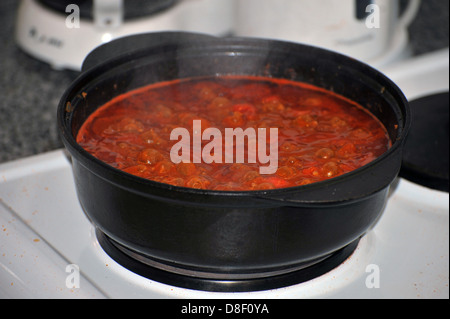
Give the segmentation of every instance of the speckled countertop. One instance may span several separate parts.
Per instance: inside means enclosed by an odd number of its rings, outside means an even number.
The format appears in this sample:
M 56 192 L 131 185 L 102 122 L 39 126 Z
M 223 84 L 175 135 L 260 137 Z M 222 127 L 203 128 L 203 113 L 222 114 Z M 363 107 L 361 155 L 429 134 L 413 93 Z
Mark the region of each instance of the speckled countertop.
M 32 58 L 21 51 L 16 45 L 14 39 L 15 17 L 19 0 L 1 0 L 0 5 L 0 20 L 2 24 L 0 31 L 0 163 L 57 149 L 63 147 L 58 135 L 56 120 L 56 109 L 60 98 L 65 90 L 78 74 L 71 71 L 56 71 L 46 64 Z M 414 54 L 418 55 L 440 49 L 449 46 L 449 0 L 423 0 L 418 16 L 410 28 L 411 46 Z

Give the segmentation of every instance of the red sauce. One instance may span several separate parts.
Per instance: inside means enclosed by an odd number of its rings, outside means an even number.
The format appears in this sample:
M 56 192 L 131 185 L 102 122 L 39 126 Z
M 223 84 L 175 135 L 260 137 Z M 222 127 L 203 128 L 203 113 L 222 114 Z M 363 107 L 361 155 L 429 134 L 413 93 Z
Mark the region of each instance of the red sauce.
M 102 106 L 90 116 L 79 131 L 77 142 L 92 155 L 114 167 L 140 177 L 168 184 L 192 188 L 234 191 L 275 189 L 304 185 L 332 178 L 354 170 L 371 162 L 389 149 L 391 143 L 384 127 L 373 115 L 359 105 L 334 93 L 310 85 L 279 79 L 251 77 L 224 76 L 209 78 L 195 78 L 155 84 L 121 95 Z M 170 156 L 171 149 L 180 141 L 170 139 L 171 132 L 176 128 L 186 128 L 193 135 L 193 120 L 201 120 L 201 130 L 212 127 L 224 132 L 226 128 L 253 128 L 257 132 L 262 128 L 278 128 L 278 159 L 276 172 L 272 174 L 261 174 L 260 168 L 264 165 L 258 160 L 254 163 L 197 162 L 191 157 L 189 163 L 174 163 Z M 245 158 L 249 156 L 248 147 L 244 147 Z M 202 147 L 208 144 L 210 140 L 202 140 Z M 268 137 L 267 148 L 273 142 Z

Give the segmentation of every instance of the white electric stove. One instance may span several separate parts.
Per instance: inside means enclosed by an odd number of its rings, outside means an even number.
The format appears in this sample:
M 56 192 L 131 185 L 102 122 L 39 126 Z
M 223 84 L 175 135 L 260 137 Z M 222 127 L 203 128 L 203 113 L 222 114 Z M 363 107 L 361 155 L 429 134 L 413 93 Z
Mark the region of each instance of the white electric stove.
M 393 185 L 387 206 L 380 220 L 360 241 L 354 252 L 341 264 L 325 274 L 302 283 L 276 289 L 253 292 L 228 293 L 193 290 L 165 284 L 141 276 L 121 266 L 104 251 L 100 245 L 94 229 L 81 209 L 76 195 L 70 162 L 63 149 L 52 152 L 0 165 L 0 298 L 136 298 L 227 299 L 360 298 L 449 298 L 449 194 L 422 186 L 400 178 Z M 449 89 L 449 49 L 400 62 L 383 70 L 389 76 L 398 84 L 410 100 Z

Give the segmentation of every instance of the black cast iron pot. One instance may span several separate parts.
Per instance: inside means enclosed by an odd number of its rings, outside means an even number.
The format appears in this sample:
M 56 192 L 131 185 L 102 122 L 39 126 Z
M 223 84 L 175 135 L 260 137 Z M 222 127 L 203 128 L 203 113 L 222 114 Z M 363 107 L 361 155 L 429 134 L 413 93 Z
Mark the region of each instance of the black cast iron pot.
M 403 94 L 395 84 L 375 69 L 348 57 L 310 46 L 262 39 L 218 38 L 186 33 L 155 33 L 127 38 L 113 42 L 93 52 L 85 62 L 84 71 L 62 97 L 58 111 L 58 122 L 64 144 L 72 156 L 74 175 L 78 197 L 84 211 L 103 237 L 119 251 L 130 257 L 165 273 L 225 283 L 242 280 L 256 281 L 271 277 L 281 277 L 323 260 L 358 240 L 374 225 L 383 212 L 390 186 L 396 178 L 401 165 L 402 149 L 410 123 L 409 107 Z M 142 179 L 117 170 L 91 156 L 77 144 L 74 137 L 87 117 L 100 106 L 118 95 L 151 83 L 181 78 L 220 74 L 268 76 L 305 82 L 333 91 L 359 103 L 380 119 L 387 129 L 393 144 L 389 151 L 373 162 L 355 171 L 330 180 L 299 187 L 265 191 L 227 192 L 182 188 Z

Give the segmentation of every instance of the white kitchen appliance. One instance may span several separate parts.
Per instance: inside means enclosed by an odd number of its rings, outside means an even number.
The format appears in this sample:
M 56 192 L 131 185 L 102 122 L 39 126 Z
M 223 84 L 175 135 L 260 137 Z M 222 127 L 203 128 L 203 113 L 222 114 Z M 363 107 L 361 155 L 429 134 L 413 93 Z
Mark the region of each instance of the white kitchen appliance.
M 421 0 L 409 0 L 406 8 L 400 13 L 400 0 L 319 0 L 241 0 L 237 2 L 237 14 L 235 28 L 235 34 L 239 36 L 246 36 L 278 39 L 309 44 L 333 50 L 353 57 L 377 66 L 385 65 L 403 57 L 408 54 L 408 27 L 417 15 Z
M 248 303 L 255 299 L 338 298 L 449 298 L 449 192 L 432 189 L 399 177 L 392 187 L 388 202 L 379 221 L 359 242 L 356 248 L 340 263 L 321 275 L 297 282 L 295 276 L 281 288 L 241 292 L 215 292 L 184 288 L 182 280 L 166 283 L 164 276 L 155 276 L 150 267 L 149 276 L 128 267 L 106 251 L 104 244 L 83 212 L 77 199 L 70 162 L 62 149 L 52 152 L 0 165 L 0 298 L 174 298 L 186 300 L 185 305 L 192 299 L 234 299 Z M 382 70 L 399 85 L 409 100 L 449 90 L 449 49 L 403 61 Z
M 219 36 L 228 35 L 232 32 L 234 12 L 234 0 L 135 0 L 131 1 L 117 0 L 21 0 L 18 10 L 16 25 L 16 41 L 19 47 L 31 55 L 50 64 L 57 69 L 66 69 L 80 70 L 83 61 L 87 54 L 97 46 L 123 36 L 134 34 L 157 31 L 187 31 L 205 33 Z
M 406 8 L 400 14 L 400 0 L 204 0 L 136 0 L 132 1 L 114 0 L 21 0 L 16 21 L 16 43 L 25 51 L 31 55 L 50 64 L 57 69 L 65 68 L 79 70 L 86 55 L 94 48 L 113 39 L 132 34 L 156 31 L 185 31 L 205 33 L 218 36 L 229 35 L 272 38 L 315 45 L 349 55 L 377 67 L 384 66 L 406 57 L 410 54 L 408 44 L 408 27 L 418 12 L 421 0 L 409 0 Z M 132 15 L 127 15 L 128 7 L 133 7 Z

